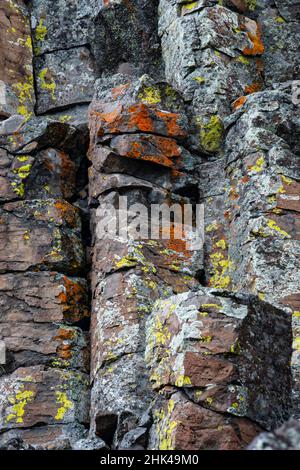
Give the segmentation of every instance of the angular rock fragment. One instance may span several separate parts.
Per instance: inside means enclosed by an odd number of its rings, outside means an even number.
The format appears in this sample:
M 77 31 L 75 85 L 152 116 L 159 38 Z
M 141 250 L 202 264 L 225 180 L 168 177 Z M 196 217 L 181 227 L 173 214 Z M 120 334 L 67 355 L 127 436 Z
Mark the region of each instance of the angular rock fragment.
M 13 94 L 7 101 L 12 103 L 8 108 L 4 109 L 4 115 L 10 115 L 14 109 L 27 120 L 33 115 L 33 109 L 35 101 L 33 72 L 32 63 L 32 47 L 30 25 L 30 21 L 26 6 L 23 0 L 2 0 L 0 8 L 0 80 L 4 82 L 5 86 L 10 87 Z M 17 109 L 15 108 L 16 102 L 16 97 L 18 102 Z M 9 92 L 5 89 L 5 95 Z M 13 108 L 9 107 L 13 104 Z
M 0 215 L 1 223 L 1 242 L 3 246 L 1 250 L 0 271 L 25 271 L 30 269 L 45 270 L 59 270 L 73 274 L 81 271 L 84 259 L 80 233 L 81 228 L 78 210 L 68 203 L 61 200 L 36 200 L 34 201 L 23 201 L 5 204 L 1 209 Z
M 67 50 L 68 51 L 61 50 L 35 58 L 35 68 L 37 76 L 37 111 L 41 114 L 53 110 L 57 110 L 69 106 L 83 103 L 91 101 L 93 94 L 93 87 L 96 76 L 95 73 L 95 67 L 89 49 L 84 46 Z
M 198 406 L 194 403 L 188 400 L 183 393 L 175 391 L 170 399 L 154 410 L 154 425 L 150 432 L 150 441 L 149 445 L 150 449 L 169 450 L 241 450 L 250 442 L 260 429 L 255 423 L 245 419 L 231 419 L 222 414 L 214 413 L 208 409 Z
M 291 317 L 283 311 L 258 301 L 253 297 L 236 298 L 225 294 L 218 295 L 216 291 L 200 288 L 198 292 L 185 293 L 157 302 L 147 323 L 147 331 L 145 356 L 149 369 L 150 380 L 154 389 L 163 391 L 165 387 L 171 386 L 184 389 L 191 400 L 199 405 L 219 413 L 246 417 L 264 427 L 269 429 L 277 425 L 289 416 L 290 406 L 291 374 L 289 364 L 291 353 Z M 278 352 L 274 354 L 274 348 L 278 348 Z
M 0 424 L 2 432 L 12 429 L 19 429 L 32 427 L 38 424 L 50 425 L 65 424 L 76 422 L 85 424 L 88 420 L 88 410 L 87 375 L 71 371 L 65 371 L 57 369 L 48 369 L 41 366 L 32 367 L 20 368 L 8 377 L 2 377 L 0 380 L 0 386 L 2 399 L 0 407 Z
M 54 272 L 28 272 L 24 273 L 17 273 L 1 274 L 0 279 L 1 303 L 1 313 L 0 322 L 8 322 L 18 324 L 29 321 L 36 325 L 44 323 L 65 323 L 70 325 L 79 323 L 89 316 L 88 305 L 87 284 L 85 280 L 80 278 L 73 278 Z

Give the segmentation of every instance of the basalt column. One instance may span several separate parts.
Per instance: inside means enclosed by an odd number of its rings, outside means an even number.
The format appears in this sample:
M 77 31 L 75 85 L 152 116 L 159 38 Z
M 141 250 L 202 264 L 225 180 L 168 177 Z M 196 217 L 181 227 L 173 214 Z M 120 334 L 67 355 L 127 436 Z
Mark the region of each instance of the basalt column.
M 197 183 L 193 178 L 203 165 L 203 158 L 192 154 L 186 149 L 188 125 L 180 97 L 169 85 L 154 82 L 147 76 L 133 82 L 129 76 L 117 75 L 110 80 L 98 81 L 96 95 L 90 109 L 91 142 L 89 156 L 92 163 L 89 174 L 93 241 L 92 274 L 92 320 L 91 325 L 92 361 L 91 380 L 92 384 L 91 431 L 115 448 L 190 449 L 240 449 L 245 447 L 262 428 L 272 428 L 290 415 L 290 384 L 291 324 L 289 315 L 249 296 L 240 297 L 198 286 L 203 278 L 202 250 L 188 251 L 184 239 L 157 240 L 149 239 L 123 241 L 118 234 L 103 238 L 102 224 L 109 211 L 102 210 L 108 206 L 118 208 L 120 196 L 127 196 L 130 222 L 135 221 L 134 203 L 141 203 L 150 208 L 150 204 L 198 202 Z M 268 355 L 276 342 L 279 352 L 278 361 Z
M 91 145 L 89 154 L 92 164 L 89 175 L 92 216 L 93 247 L 92 270 L 92 368 L 91 372 L 92 386 L 91 429 L 113 447 L 147 446 L 148 430 L 152 420 L 150 407 L 153 396 L 151 382 L 155 381 L 155 375 L 149 378 L 144 358 L 145 344 L 145 323 L 151 312 L 155 299 L 168 297 L 174 293 L 183 292 L 198 284 L 197 277 L 202 268 L 202 250 L 188 251 L 185 246 L 185 233 L 180 241 L 173 238 L 171 225 L 171 238 L 166 240 L 142 239 L 123 241 L 117 236 L 102 240 L 98 230 L 102 221 L 98 211 L 108 203 L 118 208 L 119 196 L 127 197 L 130 215 L 131 206 L 135 203 L 143 204 L 148 210 L 152 204 L 197 203 L 197 183 L 191 174 L 199 163 L 184 147 L 187 136 L 187 120 L 181 108 L 181 100 L 171 87 L 163 83 L 154 83 L 148 76 L 132 82 L 130 77 L 118 75 L 109 80 L 98 81 L 98 89 L 90 110 Z M 184 381 L 183 373 L 178 371 L 177 383 Z

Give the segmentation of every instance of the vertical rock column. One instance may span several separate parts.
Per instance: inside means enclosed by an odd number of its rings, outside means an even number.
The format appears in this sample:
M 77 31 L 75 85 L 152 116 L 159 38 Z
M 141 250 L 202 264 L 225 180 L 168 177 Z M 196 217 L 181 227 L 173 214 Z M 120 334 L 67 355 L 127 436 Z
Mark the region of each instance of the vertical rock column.
M 43 449 L 71 448 L 75 441 L 85 436 L 85 428 L 89 423 L 89 356 L 86 332 L 81 329 L 89 316 L 87 283 L 85 279 L 85 263 L 79 210 L 64 199 L 72 198 L 75 193 L 77 164 L 64 151 L 51 148 L 39 151 L 34 150 L 38 145 L 35 140 L 31 154 L 1 149 L 0 236 L 0 303 L 1 307 L 0 324 L 0 338 L 6 348 L 6 359 L 0 369 L 0 445 L 5 447 L 11 442 Z M 22 141 L 21 134 L 14 134 L 13 147 Z
M 191 104 L 190 114 L 195 123 L 194 136 L 189 141 L 208 156 L 200 167 L 199 182 L 205 205 L 205 234 L 204 259 L 206 284 L 213 288 L 252 292 L 276 306 L 285 305 L 293 315 L 294 333 L 292 366 L 295 378 L 295 414 L 299 403 L 299 240 L 298 205 L 299 200 L 298 163 L 299 147 L 294 137 L 299 131 L 299 107 L 292 102 L 292 80 L 296 80 L 299 70 L 299 54 L 295 51 L 299 33 L 299 18 L 296 5 L 288 1 L 268 2 L 225 1 L 221 7 L 213 1 L 202 1 L 160 0 L 159 29 L 166 68 L 166 77 L 182 94 L 187 104 Z
M 145 239 L 135 240 L 130 238 L 126 241 L 116 235 L 103 239 L 99 234 L 102 221 L 99 210 L 108 203 L 117 208 L 120 195 L 128 197 L 129 221 L 135 223 L 132 204 L 137 203 L 149 209 L 151 204 L 197 203 L 197 183 L 192 174 L 198 164 L 198 158 L 191 155 L 183 146 L 187 137 L 186 120 L 181 108 L 181 100 L 169 85 L 156 83 L 147 77 L 132 82 L 130 77 L 118 75 L 111 79 L 98 82 L 96 95 L 90 109 L 91 145 L 89 155 L 92 164 L 89 175 L 91 204 L 93 208 L 92 225 L 93 241 L 92 280 L 92 385 L 91 430 L 114 447 L 147 446 L 147 434 L 151 419 L 150 406 L 153 396 L 144 359 L 145 341 L 145 322 L 151 313 L 154 300 L 187 290 L 198 284 L 197 275 L 202 266 L 201 250 L 192 251 L 186 250 L 184 234 L 181 239 L 154 240 L 146 234 Z M 148 223 L 148 214 L 143 221 Z

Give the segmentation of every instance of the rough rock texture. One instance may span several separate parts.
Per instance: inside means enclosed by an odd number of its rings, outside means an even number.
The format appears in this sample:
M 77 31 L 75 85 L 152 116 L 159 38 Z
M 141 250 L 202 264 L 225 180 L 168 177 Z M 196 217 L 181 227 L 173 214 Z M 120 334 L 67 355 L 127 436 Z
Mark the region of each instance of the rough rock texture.
M 249 447 L 249 450 L 299 450 L 300 446 L 300 430 L 299 421 L 294 420 L 290 420 L 284 424 L 284 425 L 270 433 L 263 433 L 256 437 Z
M 86 1 L 48 0 L 2 0 L 0 8 L 0 347 L 5 346 L 5 360 L 0 349 L 0 449 L 17 450 L 44 449 L 98 450 L 103 449 L 218 450 L 299 448 L 300 397 L 300 261 L 299 84 L 299 0 L 90 0 Z M 200 229 L 195 213 L 190 223 L 175 221 L 176 209 L 202 203 L 205 211 Z M 155 224 L 156 232 L 149 230 L 149 211 L 160 205 L 174 210 L 174 220 Z M 115 211 L 123 217 L 127 208 L 128 237 L 122 220 L 115 235 L 106 233 Z M 189 248 L 196 230 L 198 245 Z

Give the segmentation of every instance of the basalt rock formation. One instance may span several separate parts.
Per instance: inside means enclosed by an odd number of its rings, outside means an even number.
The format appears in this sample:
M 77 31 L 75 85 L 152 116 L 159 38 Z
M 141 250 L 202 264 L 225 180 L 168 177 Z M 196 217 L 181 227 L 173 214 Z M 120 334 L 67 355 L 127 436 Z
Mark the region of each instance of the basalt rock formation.
M 299 29 L 300 0 L 94 0 L 71 2 L 64 0 L 1 0 L 0 11 L 0 449 L 87 449 L 222 450 L 299 448 L 300 388 L 300 146 Z M 188 250 L 191 233 L 185 224 L 170 223 L 169 236 L 162 236 L 167 227 L 160 226 L 158 238 L 146 227 L 153 206 L 202 207 L 202 243 Z M 131 229 L 141 228 L 140 213 L 146 209 L 141 237 L 103 234 L 103 224 L 114 210 L 121 212 L 120 197 L 126 198 Z M 194 217 L 190 229 L 199 228 Z

